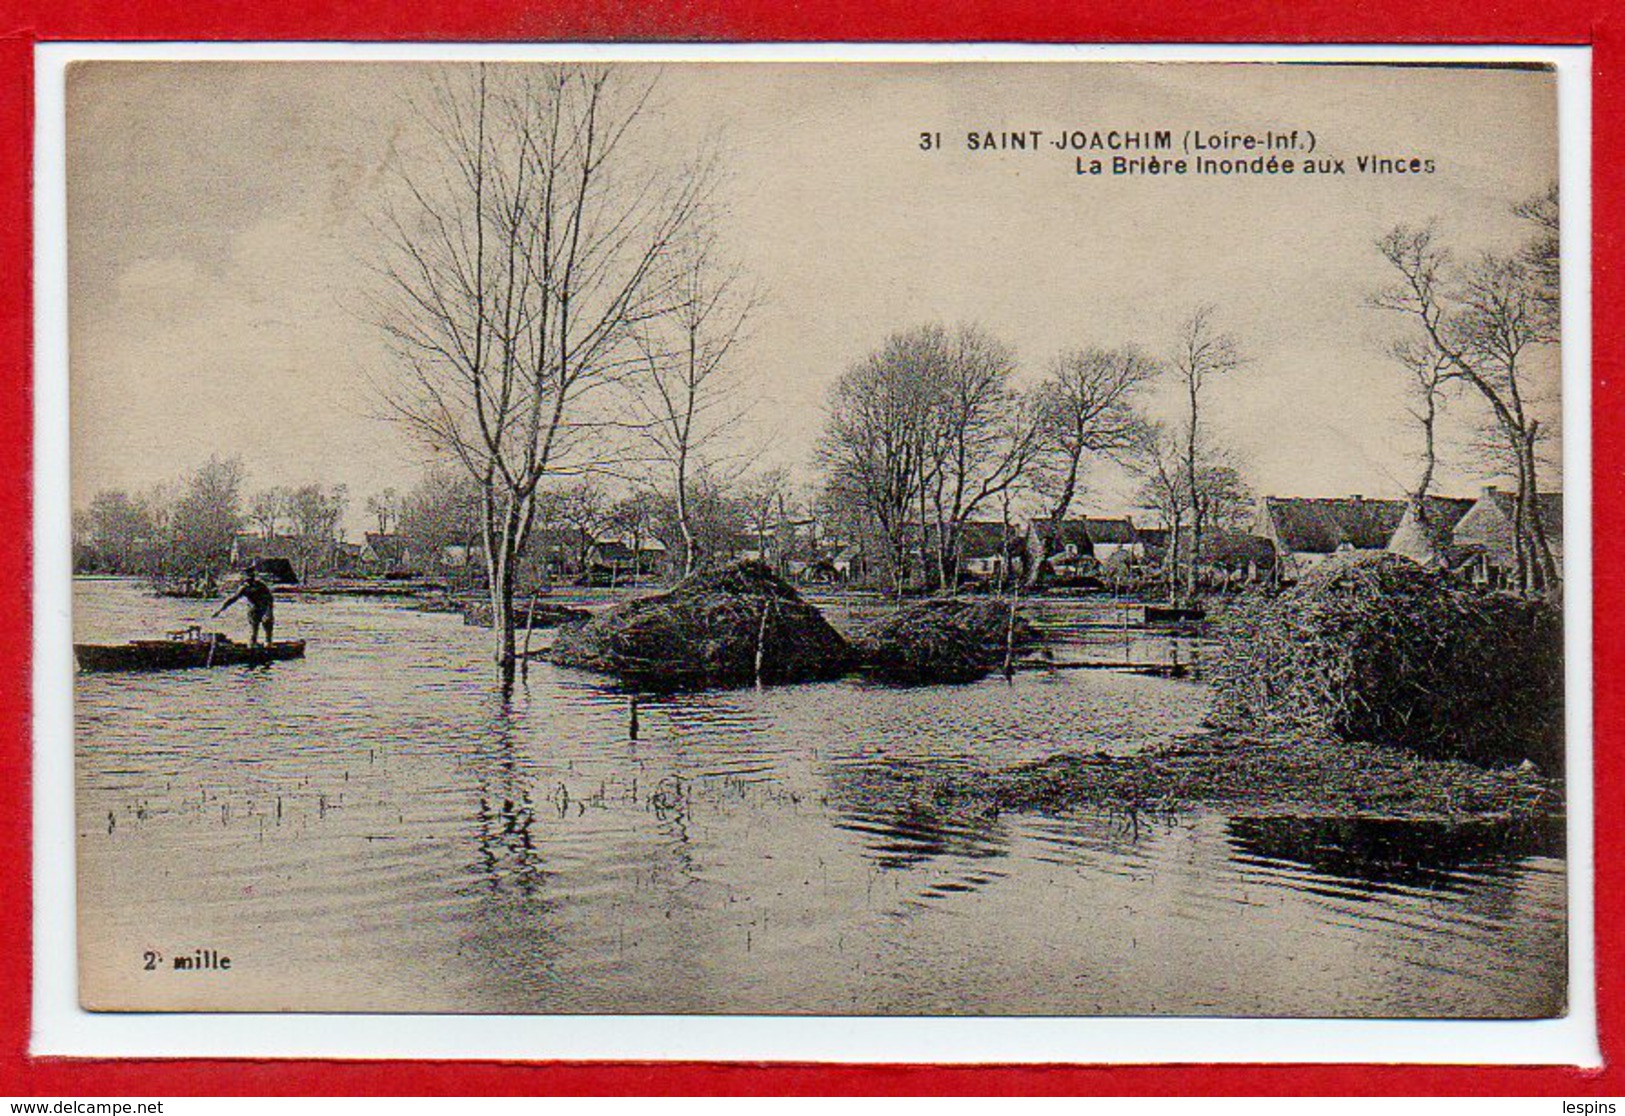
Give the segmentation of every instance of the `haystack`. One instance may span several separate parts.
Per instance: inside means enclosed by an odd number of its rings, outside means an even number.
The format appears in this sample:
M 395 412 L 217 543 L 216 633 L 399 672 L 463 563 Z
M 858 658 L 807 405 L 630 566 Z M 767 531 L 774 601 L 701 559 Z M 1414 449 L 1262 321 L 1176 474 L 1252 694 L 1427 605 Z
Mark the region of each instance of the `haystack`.
M 630 684 L 651 690 L 764 683 L 788 683 L 834 678 L 846 672 L 854 661 L 851 648 L 814 607 L 801 600 L 795 590 L 762 563 L 746 562 L 689 576 L 670 591 L 629 601 L 599 614 L 583 624 L 561 628 L 548 657 L 556 664 L 617 675 Z
M 1332 558 L 1283 595 L 1239 601 L 1220 627 L 1222 652 L 1212 672 L 1216 722 L 1236 728 L 1276 727 L 1407 747 L 1426 755 L 1500 764 L 1530 758 L 1548 772 L 1561 771 L 1563 668 L 1560 612 L 1549 605 L 1480 590 L 1393 554 Z
M 944 598 L 914 602 L 874 622 L 854 640 L 865 669 L 876 678 L 902 684 L 964 683 L 980 680 L 1005 660 L 1008 646 L 1018 650 L 1035 642 L 1038 636 L 1029 621 L 1018 613 L 1012 617 L 1010 603 L 1001 600 Z

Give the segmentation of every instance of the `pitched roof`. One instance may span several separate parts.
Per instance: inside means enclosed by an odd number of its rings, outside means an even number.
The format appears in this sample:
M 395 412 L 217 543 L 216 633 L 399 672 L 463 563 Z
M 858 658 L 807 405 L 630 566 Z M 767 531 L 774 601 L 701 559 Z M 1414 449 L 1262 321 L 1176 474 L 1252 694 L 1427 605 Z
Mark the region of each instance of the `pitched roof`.
M 960 554 L 963 559 L 972 559 L 993 557 L 1005 554 L 1012 540 L 1020 537 L 1015 528 L 1002 522 L 984 521 L 968 521 L 962 524 L 959 537 Z
M 406 551 L 405 539 L 396 533 L 384 534 L 376 532 L 367 532 L 365 536 L 366 540 L 366 549 L 379 560 L 387 562 L 398 562 L 404 558 Z
M 1136 532 L 1143 546 L 1149 551 L 1161 551 L 1167 548 L 1169 530 L 1165 527 L 1137 527 Z
M 1276 556 L 1273 544 L 1267 538 L 1246 532 L 1220 529 L 1204 532 L 1202 543 L 1202 563 L 1213 567 L 1242 571 L 1253 565 L 1259 570 L 1274 569 Z
M 1474 499 L 1427 496 L 1419 507 L 1414 499 L 1407 508 L 1405 520 L 1417 520 L 1417 528 L 1424 531 L 1429 543 L 1442 554 L 1450 547 L 1454 530 L 1461 520 L 1476 503 Z M 1421 511 L 1422 519 L 1418 520 L 1417 511 Z
M 1407 502 L 1400 500 L 1378 500 L 1359 497 L 1322 499 L 1265 497 L 1264 506 L 1276 539 L 1283 548 L 1298 553 L 1331 554 L 1346 546 L 1356 549 L 1377 550 L 1385 548 L 1405 513 Z
M 548 526 L 538 528 L 533 531 L 529 545 L 533 552 L 538 554 L 557 553 L 575 554 L 582 548 L 582 534 L 574 528 Z
M 299 556 L 301 541 L 298 537 L 279 535 L 268 538 L 258 534 L 239 533 L 234 540 L 234 555 L 237 562 L 245 563 L 272 558 L 290 559 Z
M 1059 525 L 1048 519 L 1038 519 L 1031 524 L 1031 530 L 1036 537 L 1042 540 L 1046 548 L 1051 551 L 1058 551 L 1070 545 L 1079 552 L 1087 552 L 1092 545 L 1085 522 L 1077 519 L 1063 520 Z
M 1063 520 L 1057 531 L 1048 520 L 1038 520 L 1032 525 L 1048 543 L 1096 544 L 1131 545 L 1141 541 L 1132 520 L 1126 517 L 1085 517 Z
M 1106 518 L 1086 517 L 1083 521 L 1091 542 L 1097 544 L 1130 545 L 1139 542 L 1133 522 L 1126 517 L 1116 518 Z
M 1423 507 L 1430 525 L 1436 529 L 1452 530 L 1476 501 L 1470 498 L 1443 497 L 1430 495 L 1425 498 Z
M 595 544 L 595 554 L 597 562 L 632 562 L 637 556 L 630 546 L 618 540 L 602 540 Z
M 1536 512 L 1547 535 L 1555 540 L 1561 536 L 1563 528 L 1563 501 L 1561 492 L 1546 492 L 1537 494 L 1534 501 Z M 1487 488 L 1482 498 L 1490 500 L 1509 522 L 1514 518 L 1517 494 L 1495 488 Z

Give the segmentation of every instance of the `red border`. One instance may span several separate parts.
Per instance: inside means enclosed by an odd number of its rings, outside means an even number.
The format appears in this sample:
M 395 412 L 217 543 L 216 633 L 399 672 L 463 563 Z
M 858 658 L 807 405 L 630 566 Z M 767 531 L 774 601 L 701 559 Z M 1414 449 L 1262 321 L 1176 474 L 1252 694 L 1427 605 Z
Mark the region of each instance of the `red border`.
M 1355 42 L 1589 44 L 1594 45 L 1594 450 L 1595 671 L 1599 679 L 1618 678 L 1625 663 L 1625 628 L 1611 620 L 1625 609 L 1625 441 L 1609 434 L 1625 422 L 1625 273 L 1625 173 L 1625 40 L 1609 0 L 1489 0 L 1362 0 L 1360 4 L 1258 0 L 1110 0 L 1073 13 L 1049 0 L 951 0 L 925 6 L 911 0 L 693 0 L 680 4 L 615 0 L 328 0 L 238 0 L 228 5 L 169 0 L 0 0 L 0 276 L 0 425 L 13 433 L 0 441 L 0 514 L 13 528 L 0 534 L 0 655 L 0 942 L 0 1094 L 47 1097 L 109 1095 L 554 1094 L 1262 1094 L 1617 1095 L 1625 1093 L 1625 1073 L 1558 1068 L 1385 1066 L 957 1067 L 727 1064 L 100 1060 L 33 1058 L 27 1054 L 31 991 L 30 696 L 31 168 L 33 44 L 53 40 L 557 40 L 606 38 L 807 41 Z M 1625 732 L 1625 688 L 1596 687 L 1597 756 L 1596 803 L 1598 1001 L 1604 1053 L 1611 1068 L 1619 1063 L 1625 962 L 1625 778 L 1610 754 Z

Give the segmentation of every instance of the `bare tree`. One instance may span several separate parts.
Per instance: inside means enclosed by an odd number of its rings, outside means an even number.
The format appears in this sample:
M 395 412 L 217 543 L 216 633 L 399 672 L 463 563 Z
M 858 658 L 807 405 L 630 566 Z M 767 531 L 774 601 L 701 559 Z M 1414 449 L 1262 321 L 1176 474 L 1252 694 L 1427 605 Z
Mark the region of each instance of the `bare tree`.
M 96 493 L 88 509 L 74 514 L 76 541 L 92 549 L 104 570 L 124 574 L 139 572 L 146 556 L 144 550 L 153 542 L 154 527 L 150 513 L 140 500 L 133 499 L 123 490 L 103 490 Z M 83 538 L 77 537 L 82 526 Z
M 1140 480 L 1139 504 L 1157 514 L 1168 533 L 1162 564 L 1170 602 L 1178 600 L 1182 576 L 1190 593 L 1193 568 L 1200 572 L 1200 560 L 1191 528 L 1199 507 L 1206 527 L 1235 530 L 1247 520 L 1253 496 L 1231 457 L 1205 437 L 1196 444 L 1195 486 L 1189 466 L 1190 442 L 1185 428 L 1146 423 L 1126 464 Z
M 152 526 L 152 553 L 146 562 L 148 572 L 166 574 L 176 569 L 180 557 L 176 529 L 176 513 L 179 502 L 180 486 L 174 481 L 155 484 L 139 497 L 139 501 L 149 518 Z
M 909 522 L 918 513 L 929 448 L 930 409 L 935 405 L 941 368 L 948 358 L 946 333 L 941 327 L 929 326 L 891 334 L 881 348 L 847 370 L 830 393 L 826 426 L 818 451 L 831 493 L 840 502 L 860 509 L 872 522 L 895 595 L 901 597 L 909 579 L 911 547 L 923 543 L 918 523 Z
M 483 540 L 494 619 L 495 654 L 505 689 L 513 683 L 516 663 L 514 589 L 516 570 L 534 523 L 537 488 L 596 429 L 589 397 L 638 367 L 634 332 L 670 308 L 673 291 L 663 257 L 695 218 L 709 176 L 697 167 L 671 174 L 638 157 L 637 126 L 645 114 L 652 85 L 629 86 L 610 68 L 574 66 L 512 67 L 481 65 L 434 78 L 427 97 L 414 106 L 430 152 L 426 158 L 400 166 L 399 202 L 378 223 L 387 244 L 378 317 L 404 374 L 383 392 L 389 412 L 426 444 L 455 458 L 481 489 Z
M 397 527 L 412 552 L 421 555 L 443 557 L 450 547 L 460 548 L 470 558 L 478 546 L 481 535 L 481 497 L 477 484 L 459 467 L 442 465 L 429 468 L 401 501 Z
M 700 456 L 737 424 L 745 412 L 726 382 L 730 354 L 740 339 L 757 304 L 757 294 L 744 288 L 738 269 L 722 261 L 709 229 L 693 229 L 680 240 L 671 256 L 673 298 L 668 311 L 635 333 L 642 359 L 641 374 L 631 382 L 633 401 L 646 420 L 638 427 L 667 472 L 681 540 L 681 573 L 693 573 L 698 558 L 689 489 L 695 469 L 707 463 Z
M 1065 520 L 1078 494 L 1081 474 L 1093 458 L 1121 460 L 1143 442 L 1144 423 L 1135 406 L 1140 391 L 1159 372 L 1156 362 L 1133 345 L 1114 349 L 1090 348 L 1068 350 L 1053 359 L 1037 395 L 1038 441 L 1033 484 L 1046 501 L 1049 532 L 1035 532 L 1036 549 L 1028 570 L 1028 583 L 1035 583 L 1042 571 L 1050 538 Z
M 733 560 L 750 534 L 743 505 L 738 495 L 735 476 L 717 472 L 701 463 L 690 478 L 688 516 L 698 559 L 696 570 Z M 681 539 L 675 502 L 669 493 L 660 493 L 655 531 L 670 547 Z M 680 565 L 670 570 L 674 578 L 682 577 Z
M 379 493 L 367 498 L 366 507 L 368 514 L 372 516 L 376 524 L 380 535 L 388 535 L 399 525 L 402 507 L 400 495 L 394 487 L 387 487 Z
M 241 492 L 244 471 L 241 459 L 212 457 L 185 480 L 175 501 L 170 519 L 171 548 L 179 569 L 189 571 L 211 571 L 229 561 L 233 543 L 242 523 Z
M 937 583 L 946 592 L 956 591 L 960 577 L 964 526 L 1001 497 L 1009 494 L 1026 477 L 1041 448 L 1042 423 L 1035 403 L 1016 392 L 1010 383 L 1016 367 L 1013 350 L 977 326 L 962 326 L 947 340 L 946 359 L 932 367 L 931 404 L 927 409 L 926 456 L 921 488 L 922 523 L 932 523 Z
M 277 537 L 279 526 L 288 513 L 290 494 L 286 487 L 274 487 L 257 493 L 252 499 L 246 519 L 255 526 L 265 538 L 269 539 Z
M 1203 535 L 1209 511 L 1201 476 L 1204 433 L 1202 422 L 1203 391 L 1213 382 L 1244 366 L 1245 360 L 1234 336 L 1220 331 L 1214 323 L 1215 307 L 1205 306 L 1199 308 L 1181 323 L 1169 364 L 1180 385 L 1185 402 L 1182 457 L 1189 502 L 1190 535 L 1187 594 L 1196 597 Z
M 1162 424 L 1148 423 L 1141 431 L 1129 468 L 1141 478 L 1139 504 L 1157 513 L 1167 534 L 1162 560 L 1162 568 L 1171 602 L 1177 598 L 1180 567 L 1184 544 L 1184 530 L 1190 514 L 1190 487 L 1182 456 L 1182 439 Z
M 788 473 L 783 467 L 773 467 L 758 471 L 744 480 L 739 489 L 739 500 L 747 528 L 754 534 L 760 558 L 783 576 L 791 549 L 791 540 L 786 537 L 790 527 L 790 483 Z
M 329 487 L 313 483 L 300 486 L 290 492 L 287 514 L 295 534 L 300 578 L 304 580 L 329 562 L 338 540 L 338 528 L 348 504 L 347 486 L 340 484 Z
M 1423 433 L 1422 468 L 1411 494 L 1412 499 L 1419 509 L 1424 509 L 1438 463 L 1437 424 L 1444 396 L 1452 381 L 1450 364 L 1447 358 L 1416 338 L 1404 338 L 1391 345 L 1391 354 L 1407 374 L 1410 393 L 1413 401 L 1410 413 Z
M 655 538 L 660 508 L 660 497 L 655 493 L 645 489 L 636 491 L 612 504 L 607 517 L 607 525 L 623 536 L 633 554 L 633 575 L 638 578 L 649 572 L 644 563 L 648 543 Z
M 1454 267 L 1448 251 L 1438 243 L 1434 229 L 1397 227 L 1378 241 L 1378 250 L 1399 275 L 1399 283 L 1373 297 L 1375 306 L 1403 314 L 1415 324 L 1415 339 L 1448 368 L 1448 376 L 1469 385 L 1488 406 L 1507 445 L 1517 483 L 1514 511 L 1514 535 L 1518 585 L 1526 592 L 1556 585 L 1558 569 L 1535 501 L 1538 495 L 1538 445 L 1545 433 L 1538 417 L 1530 411 L 1526 378 L 1533 349 L 1546 342 L 1549 319 L 1538 285 L 1525 265 L 1516 258 L 1486 254 L 1465 268 Z
M 1526 243 L 1519 257 L 1530 283 L 1531 292 L 1541 312 L 1539 331 L 1541 340 L 1554 343 L 1558 340 L 1560 324 L 1560 212 L 1558 184 L 1554 180 L 1545 190 L 1513 206 L 1513 214 L 1534 226 L 1534 233 Z

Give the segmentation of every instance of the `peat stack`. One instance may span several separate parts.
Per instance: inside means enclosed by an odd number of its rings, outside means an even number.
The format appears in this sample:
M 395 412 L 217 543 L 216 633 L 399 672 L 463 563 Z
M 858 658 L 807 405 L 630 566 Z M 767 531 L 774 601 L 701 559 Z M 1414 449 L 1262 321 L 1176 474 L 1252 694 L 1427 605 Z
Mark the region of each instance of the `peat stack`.
M 548 655 L 555 664 L 617 675 L 628 683 L 646 689 L 672 689 L 764 683 L 777 684 L 829 679 L 843 675 L 854 662 L 851 648 L 813 606 L 803 601 L 791 586 L 760 562 L 745 562 L 689 576 L 670 591 L 625 602 L 595 616 L 583 624 L 561 628 Z
M 1421 754 L 1495 764 L 1531 759 L 1550 773 L 1562 770 L 1563 678 L 1561 614 L 1554 606 L 1478 589 L 1396 555 L 1378 554 L 1332 559 L 1281 596 L 1240 601 L 1220 625 L 1221 654 L 1212 671 L 1215 721 L 1228 727 L 1253 729 L 1262 725 L 1407 747 Z
M 854 642 L 866 671 L 880 680 L 902 684 L 964 683 L 980 680 L 1003 662 L 1009 645 L 1018 650 L 1037 642 L 1037 633 L 1026 618 L 1017 613 L 1012 620 L 1009 602 L 993 599 L 942 598 L 911 603 L 869 625 Z

